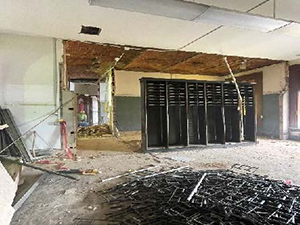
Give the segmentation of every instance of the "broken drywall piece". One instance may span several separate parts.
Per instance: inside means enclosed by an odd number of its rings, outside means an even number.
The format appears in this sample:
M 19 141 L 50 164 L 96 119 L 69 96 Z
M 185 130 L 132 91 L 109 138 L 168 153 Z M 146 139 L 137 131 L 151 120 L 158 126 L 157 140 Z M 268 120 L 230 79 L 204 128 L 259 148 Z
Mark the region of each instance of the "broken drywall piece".
M 15 196 L 17 189 L 17 185 L 18 187 L 17 180 L 15 183 L 1 162 L 0 163 L 0 210 L 1 214 L 0 219 L 0 224 L 3 225 L 9 225 L 15 211 L 13 207 L 12 206 L 13 200 Z

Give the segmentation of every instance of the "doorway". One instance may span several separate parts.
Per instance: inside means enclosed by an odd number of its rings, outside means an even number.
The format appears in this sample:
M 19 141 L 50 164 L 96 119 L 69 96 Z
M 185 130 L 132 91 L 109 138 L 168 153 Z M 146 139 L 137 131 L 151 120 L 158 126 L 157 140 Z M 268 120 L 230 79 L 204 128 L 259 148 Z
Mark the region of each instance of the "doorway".
M 300 65 L 289 66 L 289 138 L 292 139 L 300 140 Z
M 255 97 L 256 111 L 257 123 L 257 127 L 258 131 L 263 129 L 263 73 L 261 72 L 257 73 L 237 77 L 237 81 L 240 82 L 251 82 L 255 83 L 254 88 Z
M 70 91 L 72 91 L 77 95 L 76 102 L 76 114 L 77 138 L 98 138 L 106 134 L 110 134 L 112 133 L 109 126 L 109 114 L 108 101 L 109 101 L 107 93 L 107 84 L 104 82 L 100 82 L 100 84 L 93 82 L 94 83 L 79 81 L 81 82 L 71 81 L 70 84 Z

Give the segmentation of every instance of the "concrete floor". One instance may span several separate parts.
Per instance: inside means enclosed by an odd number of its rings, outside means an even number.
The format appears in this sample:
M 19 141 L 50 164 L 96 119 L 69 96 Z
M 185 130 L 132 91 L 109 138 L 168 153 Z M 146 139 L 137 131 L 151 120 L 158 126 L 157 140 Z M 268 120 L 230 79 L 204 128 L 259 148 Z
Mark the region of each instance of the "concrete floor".
M 188 165 L 195 169 L 230 169 L 233 164 L 243 164 L 258 168 L 255 173 L 269 176 L 270 178 L 282 180 L 291 180 L 294 185 L 300 185 L 300 142 L 271 140 L 267 139 L 259 139 L 259 143 L 255 145 L 243 146 L 234 146 L 223 148 L 207 148 L 183 150 L 172 152 L 146 154 L 130 152 L 78 151 L 79 161 L 56 159 L 56 161 L 66 162 L 65 166 L 71 169 L 88 169 L 95 168 L 101 170 L 100 174 L 93 176 L 80 176 L 80 181 L 74 181 L 64 178 L 51 175 L 45 176 L 45 178 L 26 202 L 14 215 L 11 225 L 37 225 L 41 224 L 54 225 L 61 224 L 68 225 L 74 224 L 74 218 L 103 218 L 103 214 L 106 210 L 102 204 L 103 200 L 97 193 L 98 190 L 102 190 L 123 180 L 120 179 L 102 184 L 100 180 L 113 176 L 152 165 L 158 165 L 165 169 L 176 166 Z

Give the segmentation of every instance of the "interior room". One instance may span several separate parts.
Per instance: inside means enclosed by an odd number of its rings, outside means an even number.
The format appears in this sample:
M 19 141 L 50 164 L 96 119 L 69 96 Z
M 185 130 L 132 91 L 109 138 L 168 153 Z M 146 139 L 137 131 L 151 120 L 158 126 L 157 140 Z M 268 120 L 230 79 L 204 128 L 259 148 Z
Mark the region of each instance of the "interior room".
M 295 0 L 117 0 L 64 0 L 16 1 L 4 0 L 0 2 L 0 210 L 0 225 L 48 225 L 171 224 L 258 224 L 300 224 L 300 177 L 299 173 L 300 153 L 300 48 L 300 3 Z

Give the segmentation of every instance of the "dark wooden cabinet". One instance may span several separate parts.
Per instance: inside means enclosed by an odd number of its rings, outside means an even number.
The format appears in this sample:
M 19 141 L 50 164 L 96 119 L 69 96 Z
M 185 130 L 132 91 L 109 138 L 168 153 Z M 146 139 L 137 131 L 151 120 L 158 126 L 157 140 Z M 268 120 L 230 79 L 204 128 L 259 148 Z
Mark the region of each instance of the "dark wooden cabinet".
M 165 149 L 181 146 L 206 145 L 213 143 L 225 144 L 227 142 L 241 142 L 241 132 L 243 132 L 244 140 L 249 141 L 256 141 L 256 117 L 253 84 L 247 83 L 240 83 L 239 86 L 243 101 L 243 124 L 241 121 L 240 111 L 238 109 L 238 95 L 234 84 L 227 82 L 216 82 L 185 80 L 172 80 L 148 78 L 141 78 L 142 118 L 142 146 L 145 151 L 158 148 Z

